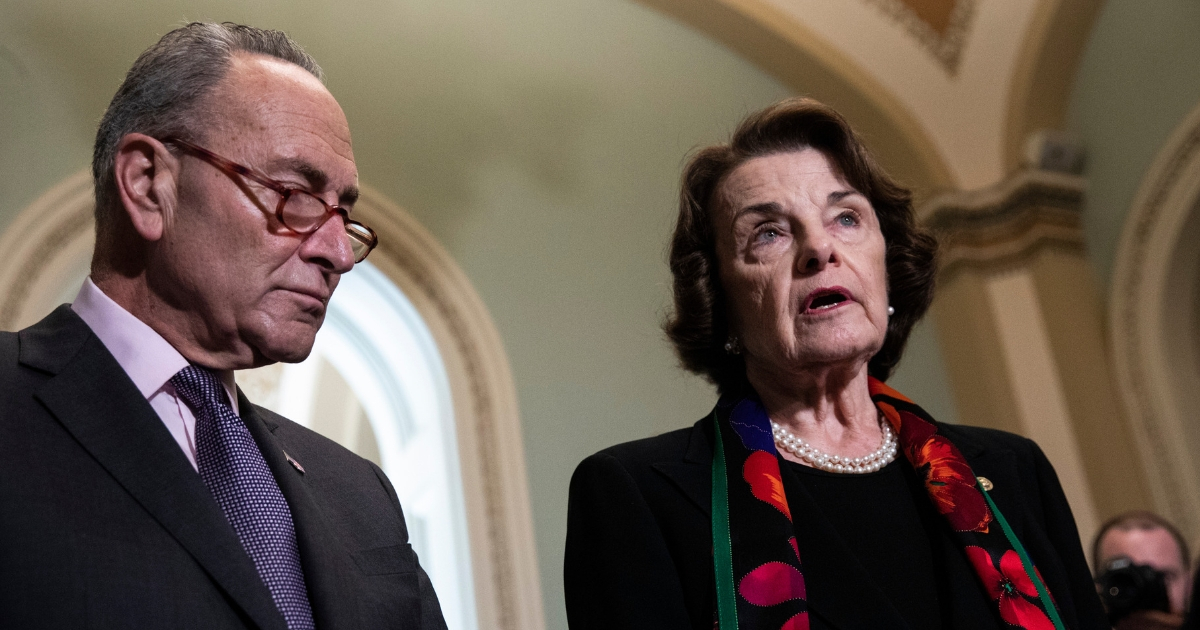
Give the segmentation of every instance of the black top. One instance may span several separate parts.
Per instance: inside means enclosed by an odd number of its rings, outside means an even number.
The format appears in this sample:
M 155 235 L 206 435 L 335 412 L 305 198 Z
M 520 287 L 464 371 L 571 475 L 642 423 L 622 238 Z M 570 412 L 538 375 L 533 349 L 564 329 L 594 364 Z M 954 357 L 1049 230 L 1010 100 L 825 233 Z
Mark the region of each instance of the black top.
M 933 549 L 938 548 L 945 526 L 931 504 L 919 479 L 911 467 L 900 456 L 881 470 L 866 474 L 840 474 L 827 472 L 791 462 L 786 465 L 817 503 L 823 507 L 825 516 L 845 543 L 850 553 L 842 561 L 859 565 L 912 628 L 935 630 L 943 627 L 943 609 L 940 602 L 948 598 L 937 577 L 943 573 L 936 568 Z M 794 512 L 795 526 L 803 560 L 805 546 L 824 544 L 815 530 L 812 513 Z M 800 504 L 799 497 L 788 496 L 789 505 Z

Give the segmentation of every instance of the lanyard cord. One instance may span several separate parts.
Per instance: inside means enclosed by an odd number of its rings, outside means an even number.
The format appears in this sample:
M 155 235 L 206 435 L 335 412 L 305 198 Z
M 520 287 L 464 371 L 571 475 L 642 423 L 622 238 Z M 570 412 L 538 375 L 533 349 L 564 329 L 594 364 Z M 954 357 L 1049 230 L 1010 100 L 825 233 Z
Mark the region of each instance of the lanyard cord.
M 1049 615 L 1057 630 L 1066 630 L 1047 588 L 1043 583 L 1025 549 L 990 496 L 988 492 L 981 487 L 980 489 L 989 506 L 996 517 L 1006 537 L 1017 552 L 1022 562 L 1024 570 L 1035 586 L 1041 602 Z
M 732 558 L 732 549 L 729 518 L 728 485 L 726 466 L 720 424 L 715 409 L 712 415 L 715 439 L 714 456 L 712 468 L 712 504 L 711 508 L 713 551 L 716 585 L 718 626 L 719 630 L 738 630 L 738 624 Z

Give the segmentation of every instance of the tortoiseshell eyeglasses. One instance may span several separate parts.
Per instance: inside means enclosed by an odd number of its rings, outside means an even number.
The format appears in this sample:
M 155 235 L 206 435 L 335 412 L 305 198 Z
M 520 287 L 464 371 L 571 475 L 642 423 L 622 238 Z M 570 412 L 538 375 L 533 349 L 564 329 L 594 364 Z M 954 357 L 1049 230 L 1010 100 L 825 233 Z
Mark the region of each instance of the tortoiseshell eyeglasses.
M 332 206 L 311 192 L 290 186 L 266 176 L 255 170 L 218 155 L 204 148 L 177 137 L 171 137 L 159 140 L 165 144 L 171 144 L 189 152 L 229 175 L 244 177 L 278 193 L 281 197 L 276 207 L 275 216 L 286 229 L 301 235 L 307 235 L 316 231 L 334 214 L 341 215 L 356 263 L 362 262 L 378 243 L 378 237 L 372 229 L 361 223 L 348 218 L 349 210 L 340 206 Z

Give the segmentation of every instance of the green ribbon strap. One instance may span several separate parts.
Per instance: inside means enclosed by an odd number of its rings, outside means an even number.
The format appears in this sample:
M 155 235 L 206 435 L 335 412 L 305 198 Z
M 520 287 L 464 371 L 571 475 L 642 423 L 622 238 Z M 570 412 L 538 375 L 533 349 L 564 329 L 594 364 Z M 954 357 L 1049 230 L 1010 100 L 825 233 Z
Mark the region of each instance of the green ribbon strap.
M 1024 570 L 1035 586 L 1042 604 L 1052 621 L 1056 630 L 1066 630 L 1048 590 L 1037 573 L 1032 562 L 1025 549 L 986 490 L 981 485 L 980 490 L 1000 525 L 1006 538 L 1017 552 L 1022 562 Z
M 730 531 L 728 485 L 724 452 L 720 424 L 715 409 L 712 416 L 715 436 L 714 457 L 712 467 L 712 503 L 711 510 L 714 566 L 716 582 L 718 628 L 722 630 L 737 630 L 738 623 L 734 583 L 731 536 Z

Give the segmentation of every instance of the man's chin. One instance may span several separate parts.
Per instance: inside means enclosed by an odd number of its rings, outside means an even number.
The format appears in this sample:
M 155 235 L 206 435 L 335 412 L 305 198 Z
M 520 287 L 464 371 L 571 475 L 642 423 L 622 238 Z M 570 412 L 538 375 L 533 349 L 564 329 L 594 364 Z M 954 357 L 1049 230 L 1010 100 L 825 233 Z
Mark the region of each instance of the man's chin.
M 267 360 L 265 364 L 282 363 L 300 363 L 310 356 L 312 348 L 311 344 L 301 351 L 296 351 L 291 349 L 280 351 L 273 351 L 269 353 L 264 352 L 263 357 Z
M 307 334 L 303 332 L 290 335 L 272 335 L 260 340 L 254 344 L 256 358 L 255 362 L 264 365 L 276 363 L 300 363 L 309 357 L 313 349 L 315 338 L 315 331 Z

